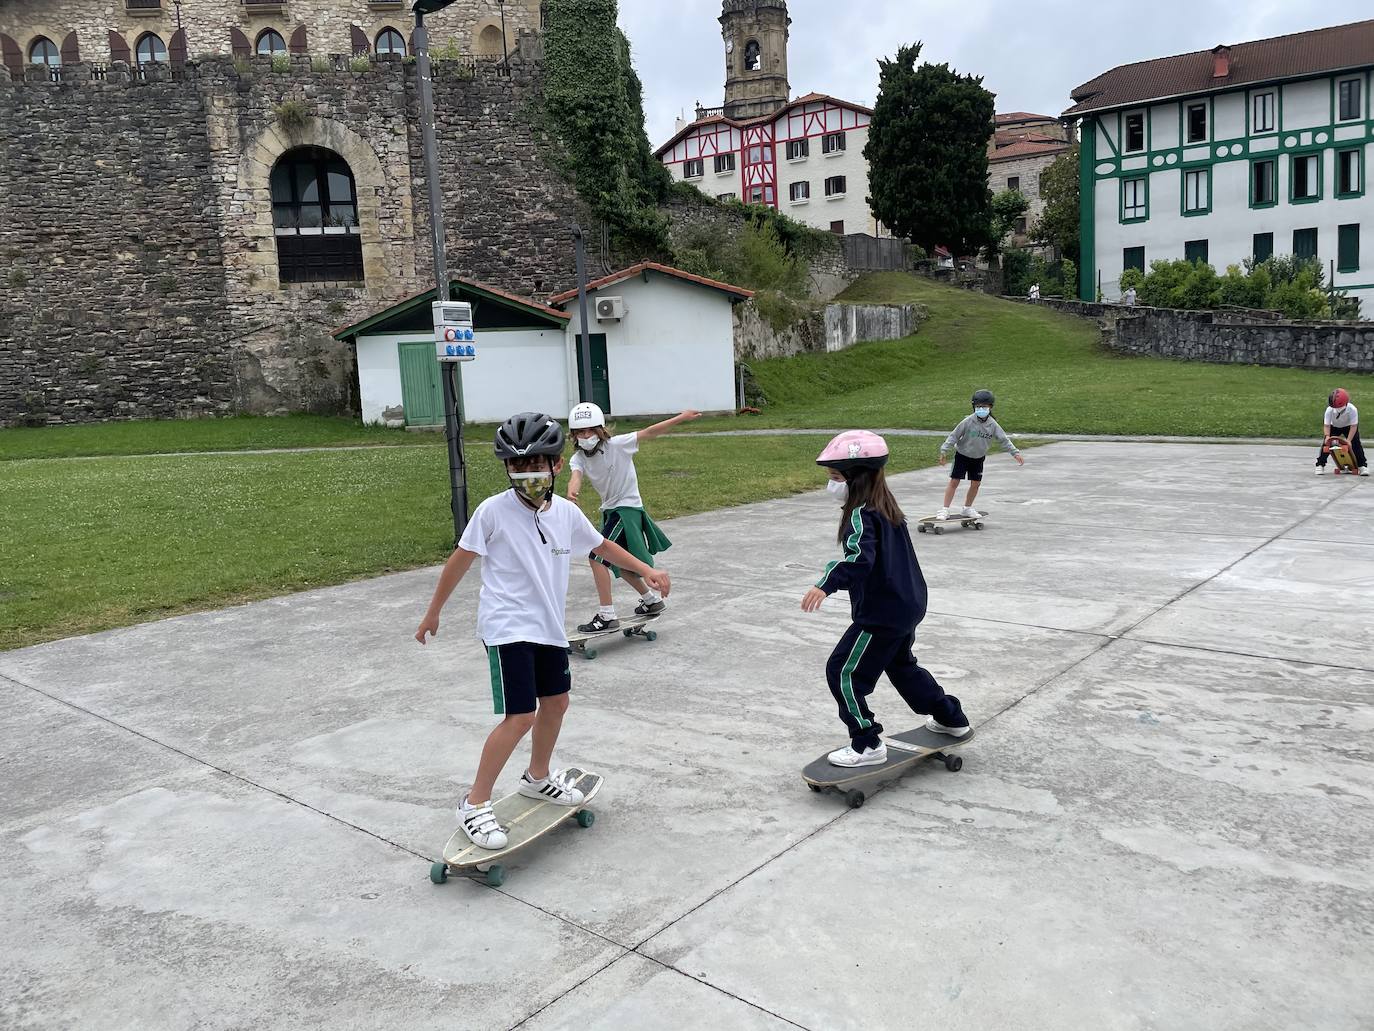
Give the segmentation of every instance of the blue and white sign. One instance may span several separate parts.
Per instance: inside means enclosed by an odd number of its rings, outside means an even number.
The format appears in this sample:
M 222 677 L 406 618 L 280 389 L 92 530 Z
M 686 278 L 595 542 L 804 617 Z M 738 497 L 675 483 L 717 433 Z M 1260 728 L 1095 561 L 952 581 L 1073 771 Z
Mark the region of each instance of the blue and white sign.
M 432 307 L 437 359 L 442 362 L 462 362 L 476 360 L 475 336 L 472 324 L 472 309 L 468 302 L 434 302 Z

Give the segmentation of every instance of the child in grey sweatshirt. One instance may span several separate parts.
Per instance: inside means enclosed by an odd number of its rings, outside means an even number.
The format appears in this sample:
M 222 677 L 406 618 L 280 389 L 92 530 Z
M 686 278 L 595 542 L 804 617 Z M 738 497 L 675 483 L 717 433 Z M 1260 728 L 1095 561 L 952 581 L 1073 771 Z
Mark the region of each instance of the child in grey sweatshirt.
M 945 466 L 950 448 L 955 450 L 954 466 L 945 492 L 942 506 L 935 515 L 938 520 L 949 519 L 949 508 L 961 480 L 967 476 L 969 487 L 960 518 L 981 518 L 981 514 L 972 505 L 980 489 L 985 459 L 992 441 L 996 440 L 1004 451 L 1009 452 L 1018 464 L 1024 465 L 1024 458 L 1001 427 L 990 415 L 996 399 L 991 392 L 981 388 L 972 395 L 973 413 L 958 424 L 941 446 L 939 456 L 940 465 Z

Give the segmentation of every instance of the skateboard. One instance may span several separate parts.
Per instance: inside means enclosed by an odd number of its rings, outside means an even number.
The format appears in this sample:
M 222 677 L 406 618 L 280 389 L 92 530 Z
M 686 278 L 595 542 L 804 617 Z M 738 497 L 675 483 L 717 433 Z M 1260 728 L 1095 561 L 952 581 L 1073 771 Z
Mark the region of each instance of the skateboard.
M 507 795 L 494 804 L 493 811 L 498 822 L 508 835 L 507 847 L 498 850 L 484 849 L 472 843 L 461 827 L 453 833 L 443 851 L 443 860 L 431 864 L 430 877 L 435 884 L 444 884 L 450 873 L 468 876 L 482 875 L 489 886 L 498 887 L 504 883 L 505 871 L 502 860 L 535 841 L 568 819 L 575 819 L 581 828 L 590 828 L 594 821 L 594 813 L 585 807 L 595 796 L 604 782 L 603 776 L 570 767 L 566 772 L 569 783 L 585 792 L 582 806 L 569 807 L 521 795 L 517 792 Z
M 622 634 L 627 638 L 640 638 L 653 643 L 657 638 L 657 633 L 652 630 L 645 630 L 646 625 L 659 618 L 662 613 L 656 613 L 649 615 L 637 615 L 621 619 L 618 627 L 594 633 L 576 633 L 568 636 L 568 652 L 577 654 L 588 660 L 595 659 L 598 653 L 596 649 L 588 646 L 590 642 L 599 638 Z
M 934 516 L 925 517 L 918 520 L 917 530 L 921 533 L 932 532 L 938 535 L 943 533 L 946 525 L 951 525 L 957 522 L 962 528 L 972 528 L 980 531 L 984 528 L 982 520 L 986 517 L 988 511 L 984 511 L 976 518 L 958 516 L 952 513 L 947 520 L 939 520 Z
M 843 795 L 848 806 L 857 809 L 864 804 L 867 794 L 856 785 L 878 777 L 890 781 L 898 779 L 907 768 L 928 757 L 940 759 L 951 773 L 962 769 L 962 756 L 948 753 L 948 749 L 965 746 L 974 736 L 973 731 L 961 738 L 955 738 L 920 727 L 900 734 L 884 737 L 889 756 L 884 764 L 856 767 L 837 767 L 828 761 L 828 752 L 807 765 L 801 776 L 814 793 L 832 792 Z
M 1330 436 L 1325 441 L 1323 450 L 1327 452 L 1334 459 L 1336 468 L 1332 471 L 1336 475 L 1343 473 L 1358 475 L 1353 452 L 1346 437 Z

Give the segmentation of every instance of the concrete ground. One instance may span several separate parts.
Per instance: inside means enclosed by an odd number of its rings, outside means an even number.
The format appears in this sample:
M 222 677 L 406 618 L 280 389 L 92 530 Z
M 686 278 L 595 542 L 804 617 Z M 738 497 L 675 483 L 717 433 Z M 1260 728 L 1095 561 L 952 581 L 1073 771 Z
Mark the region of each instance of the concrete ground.
M 574 706 L 559 755 L 608 776 L 592 830 L 567 825 L 511 862 L 505 888 L 427 879 L 491 718 L 485 662 L 473 633 L 476 576 L 455 595 L 438 642 L 422 650 L 410 639 L 436 578 L 432 569 L 1 654 L 0 1025 L 6 1028 L 916 1028 L 1370 1028 L 1374 981 L 1374 484 L 1310 475 L 1311 449 L 1063 442 L 1034 450 L 1024 470 L 999 455 L 989 461 L 987 529 L 915 537 L 933 607 L 917 638 L 920 657 L 963 702 L 980 730 L 958 775 L 928 762 L 857 810 L 804 789 L 799 767 L 844 738 L 822 678 L 826 655 L 847 621 L 843 598 L 806 617 L 798 600 L 835 549 L 836 505 L 821 493 L 668 523 L 676 591 L 656 644 L 615 640 L 595 662 L 575 661 Z M 934 469 L 894 478 L 909 515 L 934 509 L 942 475 Z M 893 731 L 916 722 L 884 683 L 874 705 Z M 590 616 L 590 575 L 577 571 L 571 618 Z

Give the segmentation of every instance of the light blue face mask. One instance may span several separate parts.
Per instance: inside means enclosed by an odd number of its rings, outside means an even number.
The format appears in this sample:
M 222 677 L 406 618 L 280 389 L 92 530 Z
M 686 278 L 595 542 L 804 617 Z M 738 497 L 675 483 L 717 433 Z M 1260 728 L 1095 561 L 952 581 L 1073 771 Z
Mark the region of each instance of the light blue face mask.
M 987 407 L 979 407 L 974 409 L 974 414 L 980 419 L 986 419 L 990 414 L 991 409 Z

